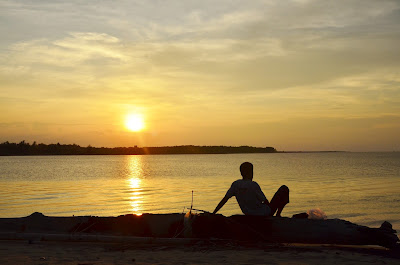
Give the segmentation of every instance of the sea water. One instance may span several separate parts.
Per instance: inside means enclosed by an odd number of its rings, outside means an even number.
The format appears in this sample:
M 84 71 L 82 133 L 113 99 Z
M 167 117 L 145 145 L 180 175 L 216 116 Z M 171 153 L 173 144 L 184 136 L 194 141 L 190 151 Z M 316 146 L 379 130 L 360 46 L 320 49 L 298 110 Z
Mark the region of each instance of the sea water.
M 295 214 L 319 207 L 330 218 L 341 218 L 360 224 L 377 227 L 385 220 L 391 222 L 395 228 L 400 229 L 400 153 L 369 153 L 327 152 L 325 153 L 279 153 L 255 154 L 186 155 L 102 156 L 44 156 L 0 157 L 0 217 L 22 217 L 37 211 L 50 216 L 94 215 L 99 216 L 116 216 L 125 214 L 158 213 L 176 213 L 184 212 L 191 206 L 193 193 L 193 208 L 212 211 L 225 194 L 233 181 L 240 178 L 239 166 L 243 162 L 248 161 L 254 163 L 254 181 L 258 182 L 268 199 L 271 199 L 277 189 L 284 184 L 290 188 L 290 202 L 285 208 L 282 215 L 290 217 Z M 234 197 L 219 212 L 225 215 L 242 214 Z

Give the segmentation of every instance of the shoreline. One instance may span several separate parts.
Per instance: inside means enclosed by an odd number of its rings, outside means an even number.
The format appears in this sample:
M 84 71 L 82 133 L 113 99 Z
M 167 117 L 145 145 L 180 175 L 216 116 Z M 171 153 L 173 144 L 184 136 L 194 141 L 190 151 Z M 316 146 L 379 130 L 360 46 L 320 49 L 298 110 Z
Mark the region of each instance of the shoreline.
M 131 156 L 129 155 L 136 156 L 154 156 L 185 155 L 230 155 L 253 154 L 311 154 L 316 153 L 314 154 L 322 153 L 320 154 L 327 153 L 348 153 L 352 154 L 363 153 L 400 153 L 400 151 L 342 151 L 287 151 L 265 152 L 237 152 L 215 153 L 154 153 L 132 154 L 12 154 L 10 155 L 0 154 L 0 157 L 51 157 L 74 156 Z
M 400 260 L 400 254 L 381 247 L 369 246 L 350 246 L 290 244 L 248 245 L 239 245 L 234 242 L 227 242 L 220 244 L 205 241 L 181 246 L 173 246 L 166 244 L 116 243 L 92 242 L 66 242 L 34 241 L 30 242 L 25 240 L 0 240 L 0 263 L 5 264 L 93 264 L 215 264 L 329 264 L 357 264 L 361 263 L 376 264 L 398 264 Z

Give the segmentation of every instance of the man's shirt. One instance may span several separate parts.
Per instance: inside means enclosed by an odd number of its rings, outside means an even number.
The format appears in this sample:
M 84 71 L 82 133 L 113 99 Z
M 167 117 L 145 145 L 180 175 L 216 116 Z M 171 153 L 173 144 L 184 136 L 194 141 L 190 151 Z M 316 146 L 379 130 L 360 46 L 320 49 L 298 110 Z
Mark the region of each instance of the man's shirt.
M 231 188 L 226 192 L 226 197 L 230 198 L 234 195 L 242 211 L 246 215 L 270 215 L 271 210 L 267 205 L 262 203 L 266 198 L 259 185 L 255 182 L 251 180 L 243 179 L 239 179 L 232 183 Z

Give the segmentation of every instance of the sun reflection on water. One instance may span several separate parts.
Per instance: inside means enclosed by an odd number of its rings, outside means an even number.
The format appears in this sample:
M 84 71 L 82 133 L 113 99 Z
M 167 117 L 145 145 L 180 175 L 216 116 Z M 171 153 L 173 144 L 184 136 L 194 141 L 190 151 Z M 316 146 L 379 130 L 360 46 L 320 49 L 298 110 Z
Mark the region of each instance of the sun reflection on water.
M 143 171 L 143 167 L 142 161 L 140 156 L 136 156 L 132 155 L 133 156 L 129 156 L 127 161 L 128 177 L 127 181 L 129 188 L 130 192 L 129 196 L 130 212 L 137 215 L 141 215 L 143 210 L 143 197 L 142 190 L 143 182 L 142 184 Z

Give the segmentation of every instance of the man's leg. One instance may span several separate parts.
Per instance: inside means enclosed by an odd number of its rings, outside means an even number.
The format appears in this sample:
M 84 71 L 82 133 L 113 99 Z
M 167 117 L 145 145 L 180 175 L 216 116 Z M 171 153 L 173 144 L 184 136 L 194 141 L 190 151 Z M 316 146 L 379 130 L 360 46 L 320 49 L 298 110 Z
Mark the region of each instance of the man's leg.
M 289 189 L 286 185 L 282 185 L 275 194 L 271 200 L 270 204 L 269 205 L 271 209 L 271 215 L 272 217 L 275 213 L 276 211 L 276 216 L 281 216 L 281 213 L 286 204 L 289 203 Z

